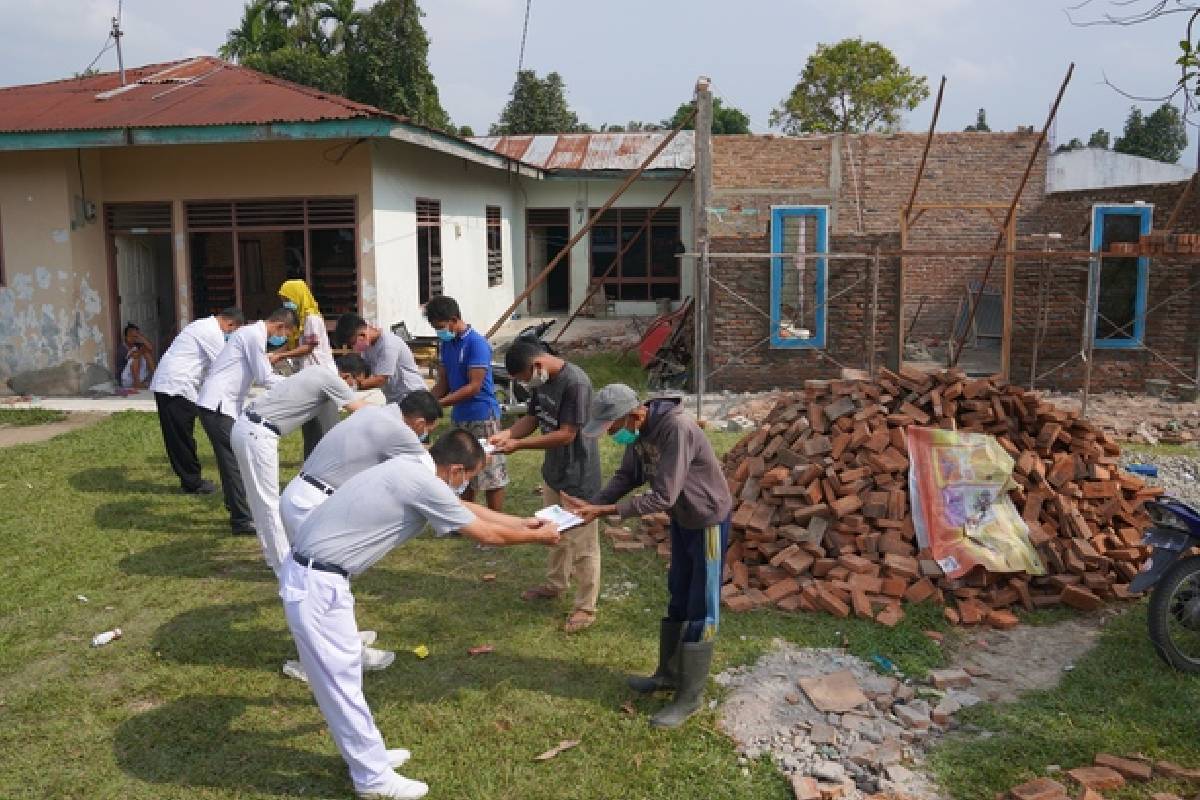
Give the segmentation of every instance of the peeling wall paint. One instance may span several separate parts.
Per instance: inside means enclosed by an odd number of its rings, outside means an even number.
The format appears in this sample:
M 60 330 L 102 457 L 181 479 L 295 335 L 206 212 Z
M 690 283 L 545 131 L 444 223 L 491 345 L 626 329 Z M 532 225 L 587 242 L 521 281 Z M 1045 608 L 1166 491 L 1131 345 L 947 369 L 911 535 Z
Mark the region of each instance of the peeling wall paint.
M 44 288 L 60 294 L 64 290 L 72 299 L 55 303 L 33 301 L 34 278 L 25 272 L 13 275 L 12 286 L 0 288 L 0 379 L 6 379 L 21 372 L 53 366 L 65 361 L 92 362 L 107 366 L 106 338 L 102 329 L 106 321 L 100 316 L 101 302 L 99 293 L 91 287 L 88 276 L 84 275 L 73 281 L 52 280 L 49 270 L 38 268 L 39 284 L 42 274 L 46 276 L 47 282 Z

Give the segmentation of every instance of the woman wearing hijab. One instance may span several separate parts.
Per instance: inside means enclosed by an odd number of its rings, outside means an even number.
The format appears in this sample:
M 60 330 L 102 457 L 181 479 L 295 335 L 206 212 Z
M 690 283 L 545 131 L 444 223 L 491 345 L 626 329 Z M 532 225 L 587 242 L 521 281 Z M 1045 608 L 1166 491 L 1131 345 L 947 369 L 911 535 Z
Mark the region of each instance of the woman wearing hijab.
M 294 358 L 298 360 L 301 368 L 316 367 L 337 371 L 325 321 L 309 288 L 303 280 L 293 279 L 284 282 L 278 292 L 282 305 L 294 311 L 300 323 L 300 327 L 280 350 L 273 352 L 270 356 L 272 363 L 284 358 Z M 324 435 L 338 420 L 336 412 L 331 413 L 325 408 L 325 412 L 303 425 L 304 457 L 308 457 Z

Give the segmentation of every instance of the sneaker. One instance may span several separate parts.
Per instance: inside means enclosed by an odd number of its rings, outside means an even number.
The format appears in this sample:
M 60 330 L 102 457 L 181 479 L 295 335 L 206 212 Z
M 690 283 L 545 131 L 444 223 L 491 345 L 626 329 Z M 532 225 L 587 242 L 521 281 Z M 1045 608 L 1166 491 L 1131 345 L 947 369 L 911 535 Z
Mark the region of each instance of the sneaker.
M 409 750 L 402 748 L 394 748 L 386 750 L 389 765 L 394 769 L 398 768 L 404 764 L 410 759 L 411 755 Z
M 307 683 L 308 679 L 306 672 L 302 664 L 299 660 L 288 660 L 283 663 L 282 672 L 285 676 Z
M 368 647 L 375 643 L 378 634 L 372 630 L 360 630 L 359 636 L 363 646 Z
M 363 671 L 377 671 L 385 669 L 392 664 L 395 659 L 395 652 L 391 651 L 381 650 L 369 647 L 363 647 Z
M 356 789 L 358 796 L 364 800 L 418 800 L 428 794 L 428 786 L 422 782 L 408 779 L 396 773 L 392 772 L 379 782 L 370 786 Z
M 210 495 L 215 493 L 219 487 L 211 481 L 203 480 L 195 488 L 191 489 L 183 488 L 182 491 L 187 494 L 202 495 Z

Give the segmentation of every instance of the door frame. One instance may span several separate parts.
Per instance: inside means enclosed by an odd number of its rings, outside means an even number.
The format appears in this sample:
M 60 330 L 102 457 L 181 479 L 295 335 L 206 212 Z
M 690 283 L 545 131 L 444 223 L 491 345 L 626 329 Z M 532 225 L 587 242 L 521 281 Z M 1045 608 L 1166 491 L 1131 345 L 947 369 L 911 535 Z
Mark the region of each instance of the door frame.
M 172 201 L 156 201 L 103 203 L 103 215 L 108 281 L 110 335 L 113 346 L 109 355 L 109 365 L 117 382 L 121 377 L 116 374 L 118 353 L 122 340 L 122 322 L 120 316 L 120 292 L 115 239 L 116 235 L 130 235 L 167 234 L 169 242 L 171 293 L 171 300 L 174 304 L 178 291 L 176 271 L 176 255 L 174 243 L 174 210 Z M 168 217 L 170 224 L 165 228 L 160 225 L 113 227 L 111 211 L 121 207 L 151 206 L 164 204 L 170 211 Z M 155 353 L 155 359 L 161 357 L 162 353 Z M 172 338 L 178 331 L 172 331 Z
M 551 207 L 549 208 L 525 208 L 525 264 L 526 268 L 524 286 L 528 287 L 536 275 L 532 271 L 530 242 L 534 228 L 543 229 L 554 227 L 565 227 L 567 231 L 567 243 L 571 241 L 571 207 Z M 565 222 L 553 224 L 539 223 L 530 223 L 530 212 L 548 212 L 564 212 Z M 568 250 L 563 261 L 555 269 L 566 268 L 567 282 L 567 311 L 570 312 L 572 306 L 571 293 L 573 281 L 571 271 L 572 253 Z M 531 314 L 535 313 L 532 307 L 533 292 L 525 300 L 526 314 Z M 536 313 L 541 313 L 548 310 L 544 309 Z

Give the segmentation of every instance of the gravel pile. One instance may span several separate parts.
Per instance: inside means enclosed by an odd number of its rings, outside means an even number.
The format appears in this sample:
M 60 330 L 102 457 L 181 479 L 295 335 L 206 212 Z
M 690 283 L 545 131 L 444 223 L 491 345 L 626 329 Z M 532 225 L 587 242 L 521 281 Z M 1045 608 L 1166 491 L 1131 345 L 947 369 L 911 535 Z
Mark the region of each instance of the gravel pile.
M 1123 467 L 1133 464 L 1152 464 L 1158 468 L 1158 477 L 1144 477 L 1149 484 L 1163 487 L 1166 493 L 1190 504 L 1200 506 L 1200 451 L 1196 456 L 1180 455 L 1156 455 L 1125 452 L 1120 456 L 1120 462 Z

